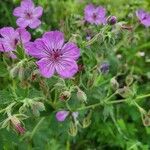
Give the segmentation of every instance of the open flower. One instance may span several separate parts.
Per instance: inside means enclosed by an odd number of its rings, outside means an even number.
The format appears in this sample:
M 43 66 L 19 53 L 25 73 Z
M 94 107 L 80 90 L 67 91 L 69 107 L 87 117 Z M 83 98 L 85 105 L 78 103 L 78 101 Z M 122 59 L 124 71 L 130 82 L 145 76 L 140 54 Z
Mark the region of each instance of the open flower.
M 15 57 L 13 53 L 11 52 L 17 49 L 16 48 L 18 44 L 22 44 L 24 47 L 24 44 L 30 41 L 31 37 L 30 33 L 27 31 L 26 30 L 26 29 L 19 28 L 15 30 L 14 28 L 10 27 L 5 27 L 1 29 L 0 30 L 0 34 L 2 38 L 0 38 L 0 51 L 3 52 L 10 52 L 10 56 Z
M 69 111 L 62 110 L 56 113 L 56 117 L 57 121 L 61 122 L 66 121 L 64 120 L 68 117 L 69 113 L 73 118 L 75 121 L 76 121 L 79 114 L 78 112 L 72 112 L 71 115 Z
M 149 27 L 150 25 L 150 13 L 146 12 L 143 10 L 138 10 L 137 12 L 136 10 L 136 15 L 138 18 L 141 24 L 142 24 L 147 27 Z
M 43 8 L 39 6 L 37 7 L 35 7 L 33 2 L 31 1 L 33 0 L 22 0 L 21 5 L 21 6 L 14 9 L 13 15 L 19 18 L 17 20 L 17 25 L 23 28 L 26 28 L 28 26 L 33 29 L 38 27 L 41 23 L 42 22 L 38 19 L 42 16 L 43 10 Z
M 68 115 L 69 115 L 69 111 L 65 111 L 63 110 L 56 113 L 56 119 L 60 122 L 66 121 L 65 120 Z
M 106 19 L 105 14 L 106 16 L 106 12 L 105 8 L 101 7 L 102 6 L 97 7 L 92 4 L 90 4 L 86 6 L 84 10 L 85 20 L 90 23 L 93 24 L 100 25 L 101 24 L 105 24 L 106 23 Z
M 31 42 L 27 44 L 26 45 L 26 50 L 28 54 L 36 58 L 40 59 L 37 63 L 37 64 L 39 68 L 40 72 L 44 77 L 49 78 L 54 75 L 55 72 L 57 72 L 61 77 L 66 78 L 70 78 L 78 71 L 78 67 L 76 61 L 79 58 L 80 54 L 79 47 L 78 49 L 77 45 L 71 42 L 64 44 L 64 36 L 62 32 L 56 31 L 52 31 L 44 34 L 42 38 L 40 39 L 35 40 L 35 42 Z

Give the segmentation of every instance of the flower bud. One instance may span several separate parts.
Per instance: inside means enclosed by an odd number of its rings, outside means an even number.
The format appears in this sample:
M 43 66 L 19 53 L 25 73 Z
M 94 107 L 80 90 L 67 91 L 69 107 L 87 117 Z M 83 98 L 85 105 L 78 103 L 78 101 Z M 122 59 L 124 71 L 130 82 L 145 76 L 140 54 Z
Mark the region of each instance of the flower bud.
M 87 103 L 87 96 L 86 95 L 83 91 L 78 88 L 77 95 L 77 97 L 79 101 Z
M 110 25 L 112 25 L 116 24 L 117 20 L 116 16 L 109 16 L 107 19 L 107 23 Z
M 69 112 L 67 111 L 61 110 L 63 111 L 60 111 L 56 113 L 56 117 L 57 121 L 61 122 L 65 121 L 65 120 L 69 114 Z
M 90 111 L 83 120 L 82 125 L 83 128 L 87 128 L 91 123 L 91 121 L 92 111 Z
M 107 74 L 109 71 L 109 63 L 105 62 L 101 64 L 100 69 L 100 70 L 102 74 Z
M 18 75 L 19 69 L 19 68 L 20 67 L 17 66 L 13 67 L 10 71 L 10 75 L 13 79 L 14 78 Z
M 70 127 L 68 131 L 69 135 L 73 136 L 73 137 L 77 135 L 78 129 L 76 124 L 72 122 L 70 122 Z
M 125 81 L 127 86 L 129 86 L 133 83 L 133 79 L 134 80 L 132 75 L 129 75 L 127 76 Z
M 38 117 L 39 115 L 40 117 L 40 111 L 44 111 L 45 109 L 45 107 L 43 103 L 41 102 L 34 102 L 32 106 L 31 106 L 33 114 Z
M 143 121 L 144 126 L 150 126 L 150 118 L 146 116 Z
M 119 88 L 119 84 L 115 78 L 112 78 L 110 81 L 111 87 L 115 90 L 117 90 Z
M 25 70 L 22 65 L 21 67 L 20 65 L 18 76 L 20 81 L 23 81 L 25 78 Z
M 60 94 L 60 98 L 62 101 L 66 101 L 70 99 L 71 95 L 70 91 L 65 91 Z
M 13 116 L 10 118 L 10 120 L 15 129 L 18 133 L 23 134 L 25 133 L 25 129 L 21 126 L 21 122 L 20 121 L 17 117 Z
M 133 94 L 133 93 L 128 87 L 124 87 L 119 89 L 118 88 L 117 93 L 124 98 L 127 98 L 131 96 L 132 98 Z

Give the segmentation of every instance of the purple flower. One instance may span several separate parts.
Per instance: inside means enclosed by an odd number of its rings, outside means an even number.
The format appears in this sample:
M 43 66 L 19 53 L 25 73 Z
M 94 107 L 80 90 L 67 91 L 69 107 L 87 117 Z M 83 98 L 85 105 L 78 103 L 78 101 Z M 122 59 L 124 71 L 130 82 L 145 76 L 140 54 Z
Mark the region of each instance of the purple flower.
M 54 75 L 55 71 L 56 72 L 62 77 L 65 78 L 69 78 L 73 76 L 78 71 L 78 67 L 76 61 L 79 57 L 80 55 L 80 51 L 76 44 L 69 42 L 65 44 L 64 43 L 64 36 L 62 32 L 56 31 L 52 31 L 44 34 L 42 38 L 35 40 L 35 42 L 31 42 L 26 45 L 26 50 L 28 54 L 36 58 L 40 59 L 37 63 L 37 64 L 42 75 L 43 76 L 47 78 L 48 78 Z
M 61 122 L 65 121 L 66 117 L 70 114 L 69 113 L 68 111 L 62 111 L 64 110 L 60 111 L 56 113 L 56 117 L 57 121 Z
M 143 10 L 138 10 L 137 12 L 136 10 L 136 15 L 138 18 L 141 24 L 142 24 L 147 27 L 149 27 L 150 25 L 150 13 L 146 12 Z
M 101 24 L 105 24 L 106 23 L 106 19 L 105 14 L 106 16 L 106 12 L 105 8 L 101 7 L 102 6 L 97 7 L 92 4 L 90 4 L 86 6 L 84 10 L 85 20 L 90 23 L 93 24 L 100 25 Z
M 16 50 L 16 46 L 19 44 L 22 44 L 24 47 L 24 44 L 30 41 L 31 37 L 30 33 L 27 31 L 26 30 L 26 29 L 19 28 L 15 30 L 14 28 L 10 27 L 5 27 L 1 29 L 0 30 L 0 36 L 1 34 L 0 43 L 0 51 L 3 52 L 10 52 L 10 55 L 14 57 L 14 54 L 13 56 L 12 51 Z
M 31 1 L 33 0 L 22 0 L 21 5 L 21 6 L 14 9 L 13 15 L 19 18 L 17 20 L 17 25 L 23 28 L 26 28 L 28 26 L 33 29 L 37 28 L 41 23 L 42 22 L 38 19 L 42 16 L 43 10 L 43 8 L 39 6 L 37 7 L 35 7 L 33 2 Z

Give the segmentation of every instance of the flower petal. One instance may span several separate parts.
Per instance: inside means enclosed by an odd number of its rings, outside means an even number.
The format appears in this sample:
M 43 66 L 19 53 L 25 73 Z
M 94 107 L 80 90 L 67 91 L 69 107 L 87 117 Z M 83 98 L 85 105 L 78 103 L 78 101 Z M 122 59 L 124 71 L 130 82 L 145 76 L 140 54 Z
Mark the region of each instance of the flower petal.
M 38 39 L 34 42 L 29 42 L 25 44 L 25 47 L 26 53 L 36 58 L 41 58 L 49 56 L 48 55 L 48 54 L 44 46 L 45 46 L 41 39 Z
M 43 35 L 43 40 L 49 49 L 51 50 L 55 49 L 53 50 L 60 50 L 62 47 L 64 43 L 64 34 L 62 32 L 58 31 L 50 31 L 52 32 L 48 32 Z
M 34 12 L 34 16 L 38 18 L 40 18 L 41 17 L 43 12 L 43 8 L 40 6 L 39 6 L 35 8 L 33 14 Z
M 58 74 L 63 78 L 70 78 L 74 76 L 75 74 L 76 72 L 77 74 L 78 68 L 78 67 L 75 61 L 70 59 L 62 59 L 60 62 L 55 65 L 55 68 Z
M 43 58 L 36 63 L 38 65 L 41 75 L 46 78 L 50 78 L 52 75 L 53 77 L 53 75 L 55 71 L 54 65 L 53 62 L 52 62 L 47 58 Z
M 29 20 L 27 20 L 23 18 L 19 18 L 19 20 L 18 18 L 16 22 L 19 27 L 26 28 L 29 24 L 30 23 Z
M 65 121 L 66 117 L 70 114 L 69 113 L 68 111 L 62 111 L 64 110 L 57 112 L 56 115 L 56 119 L 60 122 L 61 122 Z
M 22 8 L 25 9 L 33 9 L 34 8 L 34 4 L 32 0 L 22 0 L 21 5 Z
M 33 29 L 34 29 L 40 26 L 41 22 L 39 19 L 34 19 L 34 21 L 33 19 L 29 25 L 30 28 Z
M 137 11 L 136 12 L 136 16 L 141 20 L 146 16 L 146 12 L 143 10 L 139 10 Z
M 20 7 L 18 7 L 14 9 L 13 14 L 13 15 L 17 17 L 21 17 L 24 16 L 24 10 Z
M 63 56 L 67 57 L 72 58 L 75 60 L 77 60 L 78 59 L 80 55 L 80 51 L 76 44 L 74 43 L 69 42 L 65 44 L 62 49 Z
M 19 41 L 20 39 L 22 43 L 26 43 L 30 41 L 31 37 L 30 33 L 25 29 L 23 28 L 19 28 L 15 31 L 19 34 Z
M 16 36 L 14 28 L 10 27 L 5 27 L 1 29 L 0 28 L 0 32 L 1 36 L 7 39 L 10 39 L 14 37 L 15 36 Z

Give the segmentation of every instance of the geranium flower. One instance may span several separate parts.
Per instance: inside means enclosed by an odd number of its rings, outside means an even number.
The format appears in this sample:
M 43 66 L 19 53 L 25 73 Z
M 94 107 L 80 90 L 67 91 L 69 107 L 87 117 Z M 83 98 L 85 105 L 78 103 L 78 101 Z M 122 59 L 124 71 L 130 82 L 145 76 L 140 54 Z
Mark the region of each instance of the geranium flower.
M 106 23 L 106 19 L 105 14 L 106 16 L 106 12 L 105 8 L 101 7 L 102 6 L 97 7 L 92 4 L 90 4 L 86 6 L 84 10 L 84 14 L 85 18 L 86 21 L 92 24 L 100 25 L 101 24 L 105 24 Z
M 61 110 L 60 112 L 59 110 L 56 114 L 56 117 L 57 121 L 61 122 L 65 121 L 65 120 L 68 116 L 70 113 L 69 111 Z M 72 112 L 71 115 L 75 121 L 76 121 L 79 114 L 78 112 Z
M 150 13 L 146 12 L 143 10 L 138 10 L 137 12 L 136 10 L 136 15 L 138 18 L 141 24 L 142 24 L 147 27 L 149 27 L 150 25 Z
M 33 29 L 38 27 L 41 23 L 42 22 L 38 19 L 42 16 L 43 10 L 43 8 L 39 6 L 37 7 L 35 7 L 33 2 L 31 1 L 33 0 L 22 0 L 21 5 L 21 6 L 14 9 L 13 15 L 19 18 L 17 20 L 17 25 L 23 28 L 26 28 L 28 26 Z
M 36 58 L 40 59 L 37 63 L 37 64 L 42 75 L 43 76 L 47 78 L 49 78 L 54 75 L 55 71 L 56 72 L 62 77 L 65 78 L 69 78 L 73 76 L 78 70 L 78 67 L 76 61 L 79 57 L 80 55 L 80 51 L 76 44 L 69 42 L 65 44 L 64 43 L 64 36 L 62 32 L 56 31 L 52 31 L 44 34 L 42 38 L 40 39 L 35 40 L 35 42 L 31 42 L 27 44 L 26 45 L 26 50 L 28 54 Z
M 60 122 L 61 122 L 65 121 L 66 117 L 70 114 L 68 113 L 70 112 L 66 111 L 63 110 L 56 113 L 56 119 Z
M 10 27 L 5 27 L 1 29 L 0 30 L 0 36 L 1 34 L 0 43 L 0 51 L 3 52 L 10 52 L 10 56 L 15 57 L 13 53 L 11 52 L 17 49 L 16 48 L 18 44 L 22 44 L 23 47 L 24 45 L 24 44 L 30 41 L 31 37 L 30 33 L 27 31 L 26 30 L 26 29 L 19 28 L 15 30 L 14 28 Z

